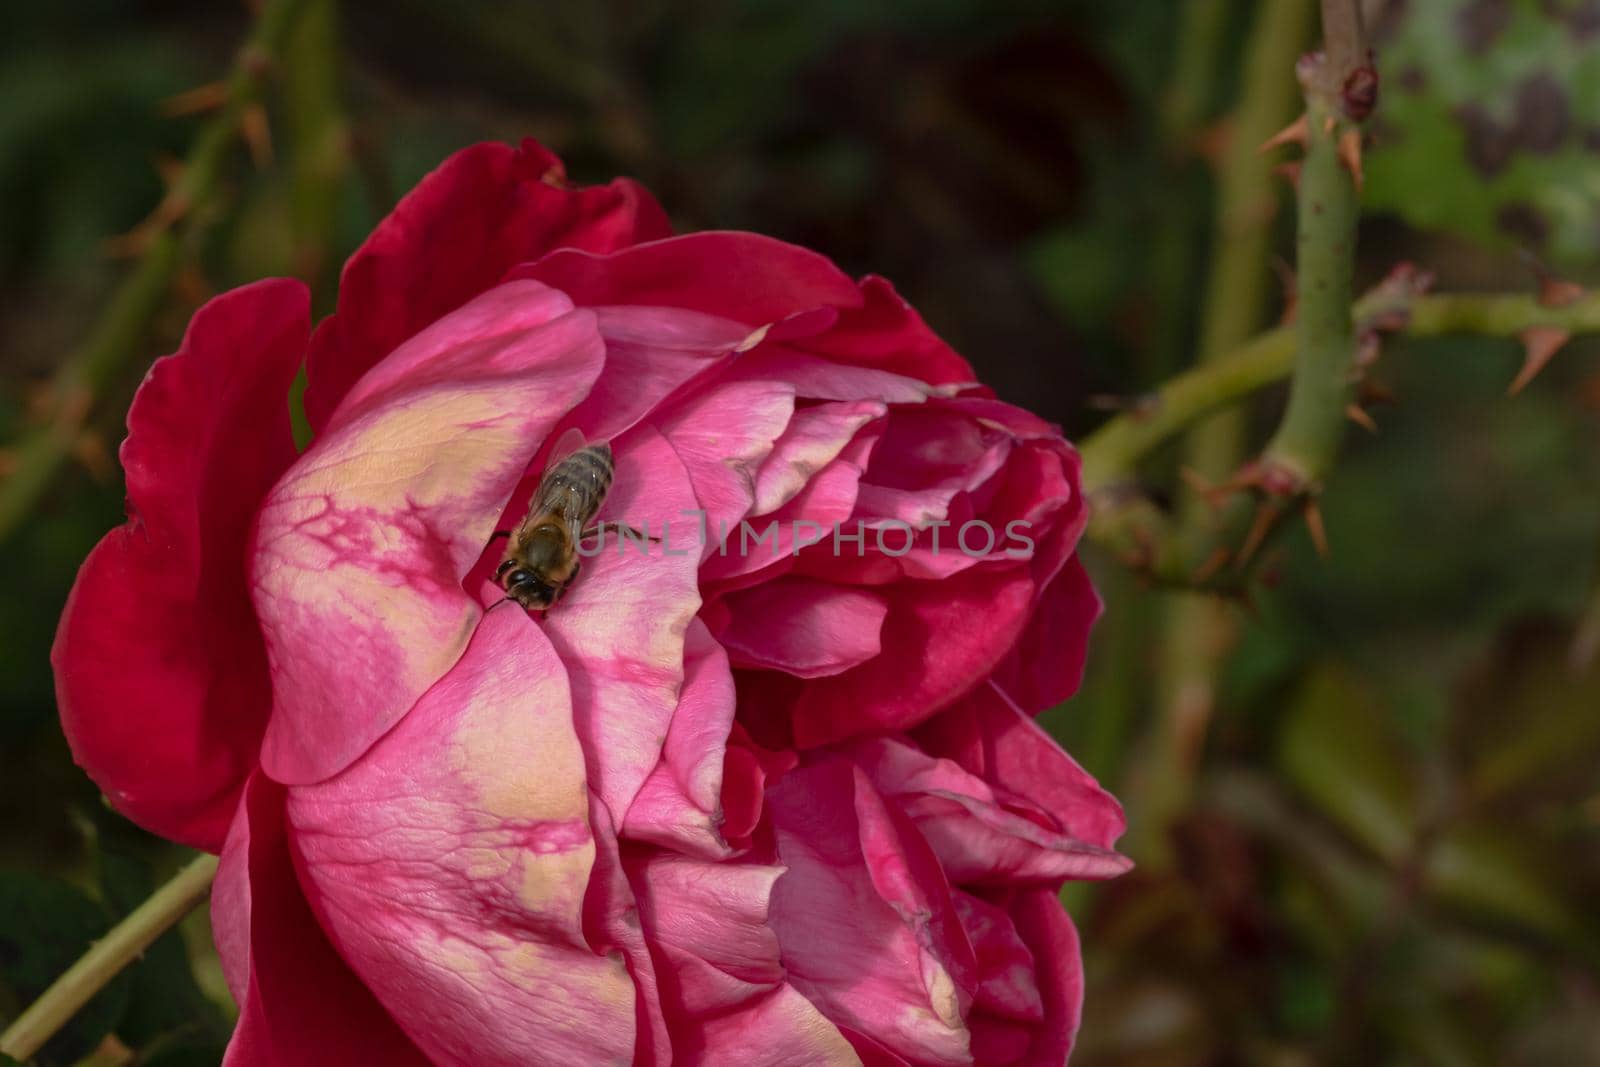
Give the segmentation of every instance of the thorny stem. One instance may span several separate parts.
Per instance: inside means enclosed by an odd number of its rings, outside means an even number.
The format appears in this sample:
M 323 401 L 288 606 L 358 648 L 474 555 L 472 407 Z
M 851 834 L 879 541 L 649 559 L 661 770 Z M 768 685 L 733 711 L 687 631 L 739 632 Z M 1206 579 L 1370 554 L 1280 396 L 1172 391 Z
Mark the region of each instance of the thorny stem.
M 1322 72 L 1326 80 L 1325 87 L 1319 87 L 1330 98 L 1345 91 L 1352 76 L 1368 65 L 1369 59 L 1363 23 L 1361 0 L 1322 0 L 1323 51 L 1326 59 Z M 1364 115 L 1353 116 L 1359 121 Z
M 1080 442 L 1086 491 L 1093 493 L 1129 481 L 1138 462 L 1201 418 L 1288 377 L 1294 367 L 1295 335 L 1291 327 L 1277 327 L 1253 338 L 1214 363 L 1198 367 L 1165 383 L 1133 411 L 1113 418 Z M 1412 338 L 1473 335 L 1513 339 L 1530 327 L 1551 325 L 1577 335 L 1600 333 L 1600 295 L 1597 291 L 1561 307 L 1544 306 L 1531 294 L 1464 293 L 1427 295 L 1398 299 L 1375 292 L 1355 302 L 1351 311 L 1358 322 L 1370 319 L 1384 311 L 1405 317 L 1397 333 Z
M 1112 419 L 1082 442 L 1084 488 L 1096 505 L 1088 533 L 1093 540 L 1120 553 L 1149 544 L 1164 550 L 1170 544 L 1157 534 L 1166 518 L 1131 486 L 1136 466 L 1147 455 L 1205 415 L 1286 378 L 1295 366 L 1295 333 L 1290 327 L 1279 327 L 1255 337 L 1223 359 L 1196 368 L 1164 384 L 1135 411 Z M 1589 293 L 1559 308 L 1542 305 L 1534 294 L 1491 294 L 1397 295 L 1378 289 L 1355 303 L 1352 316 L 1361 323 L 1381 317 L 1395 321 L 1399 333 L 1416 339 L 1461 334 L 1515 338 L 1532 326 L 1558 327 L 1575 336 L 1600 333 L 1600 293 Z M 1148 561 L 1151 570 L 1175 578 L 1177 561 L 1163 557 Z
M 1327 100 L 1313 92 L 1307 95 L 1309 136 L 1300 182 L 1297 270 L 1298 284 L 1296 363 L 1288 404 L 1281 424 L 1264 451 L 1263 464 L 1288 473 L 1298 491 L 1315 492 L 1332 465 L 1346 422 L 1345 410 L 1353 396 L 1355 336 L 1351 307 L 1356 225 L 1359 212 L 1354 180 L 1339 157 L 1338 140 L 1347 126 Z
M 30 1060 L 89 1000 L 162 935 L 206 898 L 218 869 L 218 857 L 201 854 L 99 940 L 9 1026 L 0 1037 L 0 1052 L 20 1061 Z
M 1305 90 L 1307 126 L 1305 159 L 1300 173 L 1297 245 L 1297 359 L 1288 405 L 1279 427 L 1263 453 L 1262 465 L 1299 493 L 1314 494 L 1331 467 L 1343 435 L 1347 408 L 1354 391 L 1355 334 L 1351 306 L 1359 202 L 1359 149 L 1353 158 L 1340 150 L 1343 143 L 1359 146 L 1360 124 L 1372 107 L 1376 86 L 1363 33 L 1360 0 L 1322 0 L 1324 51 L 1302 59 L 1300 71 Z
M 270 68 L 300 7 L 300 0 L 270 0 L 263 9 L 229 79 L 222 109 L 202 130 L 184 162 L 182 172 L 152 219 L 152 233 L 134 270 L 121 285 L 98 323 L 91 329 L 85 342 L 65 359 L 50 386 L 44 418 L 11 449 L 10 472 L 0 482 L 0 541 L 10 534 L 29 513 L 79 439 L 95 395 L 138 351 L 151 320 L 161 308 L 183 261 L 182 242 L 171 226 L 205 217 L 209 204 L 218 191 L 223 164 L 261 95 Z
M 1309 36 L 1314 8 L 1311 0 L 1281 0 L 1260 6 L 1244 57 L 1244 75 L 1217 179 L 1215 227 L 1200 325 L 1199 364 L 1222 358 L 1260 327 L 1273 278 L 1268 266 L 1274 220 L 1280 204 L 1279 182 L 1258 146 L 1291 119 L 1299 94 L 1292 69 Z M 1166 600 L 1161 647 L 1159 714 L 1142 771 L 1144 800 L 1137 819 L 1140 859 L 1148 866 L 1168 861 L 1167 827 L 1187 804 L 1214 701 L 1215 677 L 1234 640 L 1235 620 L 1214 598 L 1180 595 Z M 1225 479 L 1242 460 L 1246 429 L 1242 410 L 1223 410 L 1193 427 L 1185 444 L 1184 465 L 1215 481 Z M 1209 508 L 1198 496 L 1190 496 L 1178 515 L 1178 537 L 1198 544 L 1209 533 Z

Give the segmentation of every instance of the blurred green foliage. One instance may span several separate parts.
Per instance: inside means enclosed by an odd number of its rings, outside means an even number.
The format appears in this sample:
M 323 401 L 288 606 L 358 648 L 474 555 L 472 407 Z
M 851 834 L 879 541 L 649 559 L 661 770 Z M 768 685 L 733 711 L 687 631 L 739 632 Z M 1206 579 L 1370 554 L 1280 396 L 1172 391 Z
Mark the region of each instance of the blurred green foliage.
M 132 388 L 207 293 L 270 273 L 302 274 L 327 310 L 341 261 L 399 195 L 452 150 L 477 139 L 544 138 L 582 182 L 627 172 L 650 184 L 683 228 L 753 228 L 820 248 L 852 270 L 887 273 L 999 391 L 1082 434 L 1105 415 L 1091 395 L 1131 396 L 1191 361 L 1214 205 L 1211 166 L 1235 101 L 1242 45 L 1262 0 L 856 3 L 606 1 L 596 4 L 352 0 L 311 5 L 272 81 L 272 161 L 254 166 L 241 147 L 184 246 L 185 269 L 134 361 L 98 401 L 74 463 L 0 553 L 0 1013 L 7 1017 L 182 859 L 110 813 L 72 762 L 55 720 L 48 645 L 78 562 L 122 513 L 114 450 Z M 1088 1002 L 1080 1065 L 1335 1064 L 1532 1065 L 1600 1063 L 1600 672 L 1570 663 L 1574 626 L 1594 597 L 1600 542 L 1600 422 L 1593 345 L 1573 345 L 1523 397 L 1502 397 L 1518 358 L 1511 342 L 1463 339 L 1388 344 L 1376 375 L 1401 403 L 1377 411 L 1382 435 L 1353 439 L 1323 502 L 1334 554 L 1321 562 L 1302 533 L 1290 535 L 1223 671 L 1191 801 L 1169 825 L 1145 826 L 1157 716 L 1160 620 L 1174 598 L 1142 588 L 1111 559 L 1091 558 L 1107 603 L 1084 692 L 1045 722 L 1126 801 L 1139 841 L 1159 842 L 1125 880 L 1068 894 L 1085 935 Z M 1517 249 L 1538 250 L 1582 282 L 1600 281 L 1596 142 L 1600 39 L 1594 4 L 1572 0 L 1388 0 L 1373 7 L 1384 89 L 1370 151 L 1360 286 L 1407 257 L 1439 272 L 1443 288 L 1521 288 L 1531 282 Z M 171 95 L 224 76 L 249 23 L 243 5 L 85 2 L 9 10 L 0 71 L 0 442 L 28 426 L 37 389 L 93 321 L 128 264 L 110 251 L 161 199 L 163 161 L 182 157 L 205 116 L 166 116 Z M 41 1056 L 40 1061 L 215 1063 L 231 1017 L 201 916 L 161 941 Z M 1158 492 L 1183 493 L 1167 455 L 1144 472 Z M 1282 403 L 1275 393 L 1247 405 L 1261 440 Z M 1293 257 L 1286 217 L 1277 219 L 1277 254 Z
M 1419 226 L 1457 232 L 1500 247 L 1521 243 L 1563 262 L 1590 262 L 1600 250 L 1600 175 L 1592 165 L 1600 141 L 1600 8 L 1583 0 L 1482 0 L 1470 3 L 1386 3 L 1375 26 L 1386 96 L 1367 192 L 1368 206 L 1393 212 Z

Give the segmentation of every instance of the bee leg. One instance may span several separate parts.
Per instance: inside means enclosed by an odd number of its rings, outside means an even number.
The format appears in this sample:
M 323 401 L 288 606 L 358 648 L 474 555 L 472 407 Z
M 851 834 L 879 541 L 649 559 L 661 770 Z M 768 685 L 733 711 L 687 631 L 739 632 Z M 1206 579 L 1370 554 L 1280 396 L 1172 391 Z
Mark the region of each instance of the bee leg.
M 512 531 L 508 530 L 496 530 L 491 536 L 490 540 L 493 541 L 502 538 L 508 538 L 511 534 Z

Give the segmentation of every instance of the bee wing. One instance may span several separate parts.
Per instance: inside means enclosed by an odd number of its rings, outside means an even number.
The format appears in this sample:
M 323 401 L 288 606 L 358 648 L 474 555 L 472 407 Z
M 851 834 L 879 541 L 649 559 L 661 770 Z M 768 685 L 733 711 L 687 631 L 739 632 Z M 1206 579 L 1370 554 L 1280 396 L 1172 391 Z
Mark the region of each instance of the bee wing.
M 538 517 L 554 513 L 566 517 L 572 511 L 569 491 L 551 477 L 561 466 L 561 462 L 585 446 L 584 434 L 577 427 L 571 427 L 562 433 L 547 455 L 541 480 L 532 498 L 529 511 L 529 522 Z M 569 517 L 566 524 L 573 525 Z
M 587 442 L 581 430 L 576 427 L 570 427 L 562 433 L 548 453 L 545 462 L 545 468 L 546 472 L 550 471 L 562 461 L 584 447 Z

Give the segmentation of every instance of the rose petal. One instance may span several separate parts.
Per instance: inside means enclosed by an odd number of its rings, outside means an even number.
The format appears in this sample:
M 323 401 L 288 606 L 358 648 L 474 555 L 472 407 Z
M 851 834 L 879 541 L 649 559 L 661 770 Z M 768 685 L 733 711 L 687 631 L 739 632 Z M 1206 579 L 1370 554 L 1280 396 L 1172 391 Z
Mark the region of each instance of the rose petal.
M 571 675 L 575 726 L 589 760 L 590 786 L 616 819 L 625 814 L 660 757 L 678 701 L 684 674 L 685 633 L 700 604 L 695 574 L 702 547 L 694 520 L 684 515 L 697 507 L 685 470 L 671 446 L 652 428 L 643 424 L 615 442 L 615 479 L 601 514 L 663 537 L 663 543 L 647 545 L 648 554 L 635 543 L 620 545 L 610 539 L 602 553 L 584 561 L 582 572 L 558 605 L 544 616 L 542 625 Z
M 1017 1061 L 1017 1067 L 1059 1067 L 1069 1058 L 1080 1021 L 1084 987 L 1080 950 L 1077 932 L 1055 892 L 1047 889 L 1025 889 L 1017 892 L 1006 908 L 1019 935 L 1037 963 L 1035 978 L 1045 1010 L 1045 1022 L 1035 1033 L 1028 1053 Z
M 912 826 L 887 808 L 859 768 L 833 757 L 787 775 L 767 792 L 779 856 L 788 869 L 773 890 L 770 923 L 778 935 L 790 983 L 840 1026 L 871 1035 L 894 1053 L 919 1064 L 970 1064 L 964 1016 L 976 967 L 937 862 Z
M 1000 470 L 1012 448 L 1010 436 L 936 409 L 896 408 L 864 474 L 857 500 L 857 516 L 871 526 L 891 519 L 919 529 L 949 517 L 951 501 L 957 493 L 975 489 Z
M 668 1067 L 673 1059 L 672 1043 L 651 950 L 645 941 L 638 906 L 621 857 L 618 829 L 598 796 L 590 793 L 590 821 L 596 838 L 595 868 L 583 904 L 584 929 L 590 945 L 598 952 L 621 953 L 635 988 L 635 1026 L 637 1035 L 632 1067 Z
M 584 925 L 584 902 L 596 860 L 582 749 L 572 725 L 570 696 L 561 661 L 528 615 L 503 610 L 484 617 L 459 663 L 362 759 L 331 780 L 290 790 L 288 815 L 313 904 L 345 957 L 436 1063 L 521 1064 L 533 1048 L 555 1063 L 629 1063 L 635 1044 L 635 986 L 622 960 L 591 949 Z
M 978 685 L 1010 650 L 1027 621 L 1035 588 L 1026 568 L 983 564 L 939 582 L 909 582 L 889 588 L 890 610 L 883 624 L 881 641 L 885 654 L 837 675 L 810 681 L 800 689 L 792 706 L 794 738 L 801 747 L 813 747 L 868 732 L 907 729 L 921 722 Z
M 777 936 L 768 925 L 769 899 L 773 885 L 784 872 L 783 867 L 710 862 L 654 851 L 629 862 L 630 879 L 635 888 L 646 932 L 662 963 L 663 988 L 676 1027 L 708 1015 L 722 1013 L 768 993 L 784 980 Z
M 308 294 L 299 282 L 273 279 L 223 294 L 197 311 L 177 353 L 154 363 L 128 414 L 129 436 L 122 446 L 130 522 L 107 535 L 85 562 L 65 608 L 51 655 L 63 728 L 77 760 L 122 813 L 157 834 L 213 851 L 221 846 L 246 776 L 254 765 L 270 702 L 265 654 L 246 582 L 245 557 L 251 522 L 264 494 L 295 457 L 287 414 L 287 391 L 303 356 L 309 317 Z
M 1085 668 L 1090 632 L 1104 606 L 1080 560 L 1074 555 L 1058 575 L 1045 589 L 1015 649 L 995 671 L 995 683 L 1022 709 L 1035 715 L 1070 698 L 1078 690 Z
M 781 381 L 793 386 L 797 396 L 817 400 L 852 402 L 869 401 L 887 404 L 917 404 L 939 394 L 939 389 L 914 378 L 884 370 L 840 364 L 787 346 L 763 344 L 734 362 L 719 378 L 726 382 L 763 380 Z
M 726 595 L 728 622 L 717 633 L 737 667 L 779 670 L 805 679 L 835 675 L 878 656 L 882 650 L 880 633 L 889 610 L 888 600 L 878 593 L 804 578 L 781 578 Z
M 1043 1020 L 1045 1011 L 1035 976 L 1036 961 L 1018 934 L 1012 921 L 1003 909 L 971 894 L 956 890 L 952 892 L 953 901 L 977 960 L 979 982 L 973 1009 L 1024 1022 L 1036 1023 Z
M 659 762 L 633 800 L 624 821 L 624 836 L 715 859 L 727 856 L 730 850 L 720 831 L 725 755 L 734 713 L 734 691 L 726 654 L 699 619 L 693 619 L 687 630 L 684 653 L 684 679 Z
M 817 307 L 854 308 L 865 301 L 857 285 L 822 255 L 757 233 L 710 231 L 641 243 L 605 255 L 571 248 L 557 251 L 518 269 L 513 276 L 537 278 L 569 294 L 580 306 L 625 305 L 685 308 L 756 326 L 779 322 L 794 314 Z
M 228 1067 L 338 1067 L 355 1062 L 424 1067 L 429 1063 L 335 951 L 305 901 L 292 864 L 285 834 L 283 788 L 257 774 L 250 778 L 225 845 L 211 901 L 212 924 L 225 975 L 241 1011 L 223 1063 Z
M 794 988 L 785 984 L 744 1010 L 706 1020 L 698 1042 L 685 1046 L 686 1064 L 745 1064 L 766 1067 L 851 1067 L 864 1063 L 840 1029 Z
M 861 280 L 862 306 L 843 311 L 834 328 L 804 343 L 804 347 L 843 362 L 882 368 L 936 384 L 972 382 L 976 376 L 971 366 L 931 330 L 916 311 L 894 289 L 890 281 L 871 274 Z
M 724 592 L 774 578 L 796 566 L 805 546 L 796 552 L 797 543 L 821 540 L 831 548 L 837 527 L 840 554 L 816 569 L 823 578 L 847 575 L 849 562 L 865 551 L 865 537 L 861 545 L 846 539 L 862 532 L 846 523 L 855 506 L 860 476 L 877 438 L 871 425 L 856 435 L 834 459 L 811 477 L 798 493 L 773 512 L 751 516 L 729 531 L 711 531 L 717 547 L 701 565 L 702 584 Z
M 968 771 L 1000 789 L 1021 796 L 1058 819 L 1065 833 L 1080 840 L 1109 850 L 1127 827 L 1121 806 L 1045 732 L 995 686 L 988 683 L 921 728 L 914 735 L 928 754 L 954 760 Z
M 833 461 L 865 425 L 884 414 L 887 406 L 876 401 L 864 401 L 823 403 L 797 410 L 757 473 L 753 514 L 769 514 L 798 495 L 815 475 Z
M 793 388 L 781 382 L 750 381 L 712 385 L 656 415 L 653 422 L 677 453 L 687 471 L 708 531 L 703 556 L 715 550 L 713 533 L 733 527 L 750 512 L 756 496 L 755 475 L 787 425 L 794 410 Z
M 328 777 L 346 767 L 394 724 L 459 657 L 482 610 L 460 582 L 482 554 L 500 510 L 546 435 L 587 390 L 600 368 L 603 348 L 591 313 L 573 310 L 559 294 L 529 283 L 512 283 L 492 291 L 427 330 L 354 386 L 326 432 L 274 488 L 260 514 L 254 562 L 254 592 L 272 666 L 275 702 L 262 753 L 263 765 L 276 780 L 301 785 Z
M 593 308 L 606 346 L 606 370 L 584 402 L 573 412 L 570 422 L 583 430 L 588 440 L 608 440 L 632 427 L 686 383 L 711 375 L 730 358 L 750 333 L 747 325 L 679 308 L 620 306 Z
M 1047 826 L 1003 808 L 993 789 L 951 760 L 935 759 L 901 740 L 879 737 L 856 743 L 849 751 L 884 796 L 897 803 L 914 822 L 938 858 L 947 876 L 955 883 L 991 883 L 1010 885 L 1024 882 L 1057 885 L 1064 879 L 1106 879 L 1123 873 L 1132 866 L 1126 858 L 1058 831 L 1054 820 Z
M 351 385 L 407 338 L 499 282 L 514 265 L 563 246 L 604 252 L 669 235 L 671 226 L 651 195 L 631 180 L 620 179 L 602 187 L 574 188 L 567 184 L 558 158 L 530 139 L 518 149 L 495 143 L 476 144 L 453 155 L 409 193 L 349 260 L 341 276 L 338 311 L 319 326 L 311 344 L 305 405 L 310 422 L 320 431 Z
M 824 257 L 803 248 L 756 234 L 727 231 L 690 234 L 641 244 L 606 256 L 559 251 L 524 269 L 521 276 L 536 277 L 568 292 L 582 306 L 629 303 L 695 309 L 757 326 L 775 324 L 770 338 L 825 355 L 830 361 L 883 369 L 935 383 L 966 383 L 975 377 L 970 365 L 938 338 L 883 277 L 869 276 L 857 285 Z M 835 309 L 836 316 L 824 318 L 809 313 L 820 308 Z

